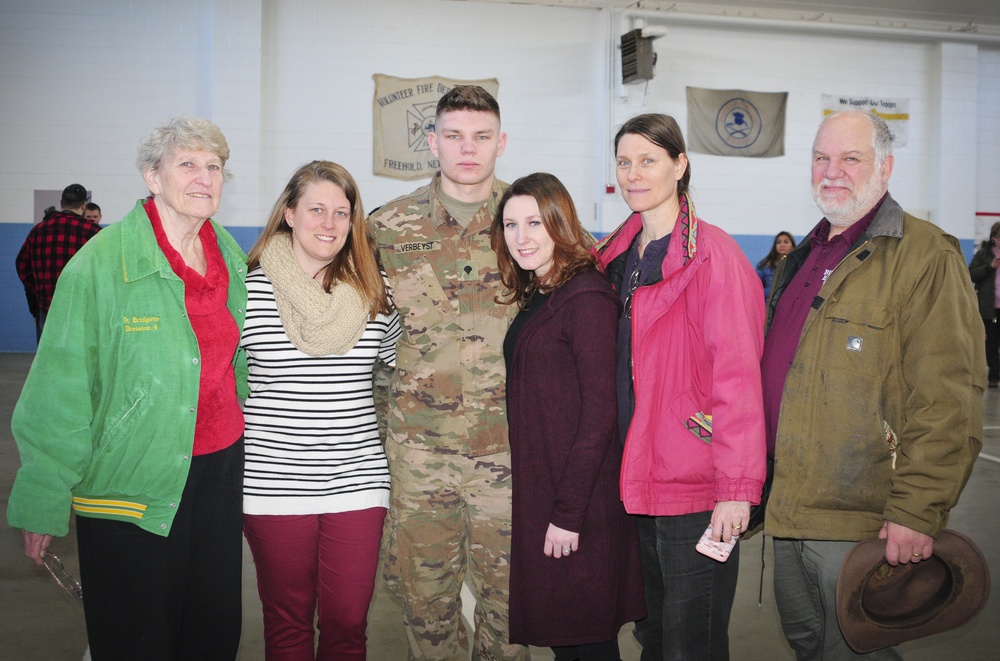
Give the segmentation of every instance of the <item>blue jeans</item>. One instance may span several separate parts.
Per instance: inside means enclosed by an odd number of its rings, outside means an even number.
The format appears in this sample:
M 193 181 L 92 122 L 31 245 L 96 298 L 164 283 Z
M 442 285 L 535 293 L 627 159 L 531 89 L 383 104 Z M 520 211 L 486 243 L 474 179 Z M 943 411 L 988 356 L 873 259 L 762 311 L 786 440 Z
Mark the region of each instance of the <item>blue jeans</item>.
M 725 661 L 729 659 L 728 625 L 738 578 L 740 544 L 736 545 L 727 562 L 718 562 L 696 551 L 695 546 L 711 520 L 711 511 L 678 516 L 639 516 L 638 526 L 648 617 L 636 623 L 634 635 L 643 648 L 641 661 Z
M 847 541 L 824 541 L 780 539 L 774 540 L 774 593 L 784 635 L 800 661 L 845 661 L 859 659 L 886 661 L 903 660 L 899 646 L 864 654 L 856 654 L 843 638 L 836 615 L 836 588 L 843 557 L 857 542 Z

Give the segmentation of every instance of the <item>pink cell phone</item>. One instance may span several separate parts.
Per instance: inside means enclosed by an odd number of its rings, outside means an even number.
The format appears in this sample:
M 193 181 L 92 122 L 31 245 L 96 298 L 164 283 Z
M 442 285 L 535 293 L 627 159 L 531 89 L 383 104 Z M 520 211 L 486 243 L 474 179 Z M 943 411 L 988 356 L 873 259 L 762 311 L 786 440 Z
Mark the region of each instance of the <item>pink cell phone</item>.
M 729 557 L 732 550 L 738 540 L 738 536 L 733 536 L 729 542 L 715 541 L 712 538 L 712 528 L 710 524 L 696 546 L 696 550 L 701 553 L 720 562 L 725 562 Z

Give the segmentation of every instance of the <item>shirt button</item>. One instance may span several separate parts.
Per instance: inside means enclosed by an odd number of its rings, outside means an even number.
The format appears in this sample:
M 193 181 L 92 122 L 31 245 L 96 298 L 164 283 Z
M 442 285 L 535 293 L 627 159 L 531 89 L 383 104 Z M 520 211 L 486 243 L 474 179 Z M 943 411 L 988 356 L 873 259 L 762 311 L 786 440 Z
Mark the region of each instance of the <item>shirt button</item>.
M 178 505 L 174 502 L 170 503 L 170 505 L 171 508 L 176 508 L 177 506 Z
M 199 361 L 199 359 L 197 358 L 193 358 L 191 363 L 197 365 Z
M 160 525 L 161 529 L 165 530 L 167 527 L 167 525 L 165 523 Z
M 183 462 L 184 461 L 188 461 L 190 460 L 190 456 L 185 455 L 185 456 L 182 457 Z
M 189 407 L 189 412 L 191 413 L 195 413 L 196 409 L 195 407 L 191 407 L 190 409 Z

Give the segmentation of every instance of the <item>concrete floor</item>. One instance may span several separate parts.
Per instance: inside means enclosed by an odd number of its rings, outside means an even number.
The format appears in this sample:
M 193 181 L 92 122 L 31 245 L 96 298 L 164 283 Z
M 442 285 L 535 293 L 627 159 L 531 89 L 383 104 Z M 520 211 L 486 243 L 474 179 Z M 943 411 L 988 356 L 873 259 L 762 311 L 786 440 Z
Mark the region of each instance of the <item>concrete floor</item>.
M 34 567 L 22 554 L 21 533 L 8 527 L 0 515 L 0 618 L 0 659 L 7 661 L 54 661 L 82 659 L 87 644 L 82 609 L 63 595 L 43 568 Z M 795 658 L 781 635 L 771 588 L 771 544 L 767 544 L 762 608 L 756 604 L 760 576 L 761 536 L 742 542 L 741 577 L 730 630 L 733 661 L 782 661 Z M 1000 582 L 1000 399 L 1000 391 L 993 389 L 986 394 L 986 444 L 961 501 L 951 517 L 951 527 L 969 535 L 981 546 Z M 908 661 L 1000 660 L 1000 586 L 979 618 L 963 628 L 903 645 Z M 0 506 L 4 513 L 19 459 L 9 428 L 10 417 L 33 355 L 0 353 Z M 405 646 L 399 612 L 379 583 L 369 617 L 369 658 L 373 661 L 405 660 Z M 239 660 L 247 661 L 263 659 L 261 612 L 250 553 L 244 550 L 244 628 Z M 63 559 L 68 571 L 78 575 L 77 552 L 71 528 L 69 537 L 54 540 L 51 549 Z M 638 661 L 640 649 L 631 636 L 631 626 L 624 628 L 620 637 L 623 661 Z M 552 659 L 548 649 L 532 648 L 532 659 Z

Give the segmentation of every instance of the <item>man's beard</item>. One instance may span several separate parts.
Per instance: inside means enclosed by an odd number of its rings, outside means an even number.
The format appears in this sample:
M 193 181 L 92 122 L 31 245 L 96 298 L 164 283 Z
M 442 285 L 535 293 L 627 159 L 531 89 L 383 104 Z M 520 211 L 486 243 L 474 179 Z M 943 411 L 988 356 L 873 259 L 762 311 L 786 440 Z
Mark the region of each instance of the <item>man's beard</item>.
M 813 199 L 832 226 L 840 228 L 849 227 L 866 215 L 882 196 L 881 169 L 874 172 L 870 178 L 859 187 L 851 187 L 850 182 L 846 180 L 834 180 L 824 179 L 817 185 L 813 187 Z M 842 202 L 829 201 L 823 198 L 820 192 L 825 185 L 831 185 L 850 189 L 850 197 Z

